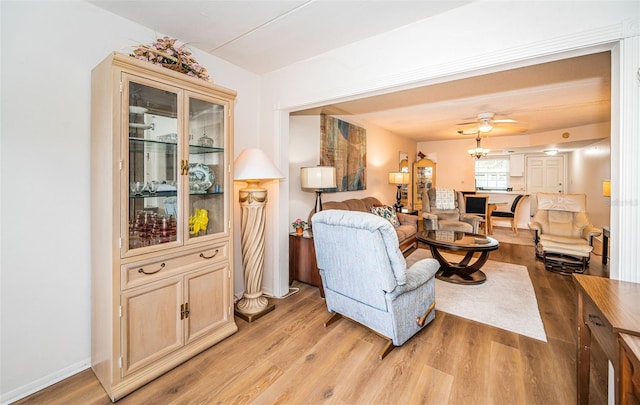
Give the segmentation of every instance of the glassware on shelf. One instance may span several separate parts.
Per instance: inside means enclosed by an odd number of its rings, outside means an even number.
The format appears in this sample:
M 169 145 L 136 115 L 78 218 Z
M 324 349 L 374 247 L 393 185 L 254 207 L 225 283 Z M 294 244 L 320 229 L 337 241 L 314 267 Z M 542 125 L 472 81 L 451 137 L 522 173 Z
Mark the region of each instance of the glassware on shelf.
M 198 143 L 200 146 L 207 147 L 213 147 L 214 145 L 214 140 L 206 135 L 206 132 L 205 135 L 200 138 L 199 137 Z
M 150 194 L 155 195 L 157 191 L 158 187 L 158 182 L 154 181 L 151 181 L 147 183 L 146 187 Z
M 142 195 L 143 192 L 145 187 L 144 183 L 139 181 L 134 181 L 130 183 L 130 189 L 132 194 L 135 195 Z
M 134 242 L 134 246 L 141 247 L 170 242 L 176 240 L 177 230 L 177 224 L 174 216 L 165 216 L 146 210 L 141 210 L 136 213 L 136 216 L 132 224 L 130 224 L 130 234 Z

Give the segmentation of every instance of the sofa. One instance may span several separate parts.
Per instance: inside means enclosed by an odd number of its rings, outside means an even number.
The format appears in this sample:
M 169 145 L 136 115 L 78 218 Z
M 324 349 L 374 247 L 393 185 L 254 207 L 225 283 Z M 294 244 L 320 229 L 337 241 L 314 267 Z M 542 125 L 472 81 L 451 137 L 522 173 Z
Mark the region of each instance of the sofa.
M 418 216 L 397 212 L 396 215 L 401 225 L 394 228 L 398 238 L 400 250 L 405 254 L 414 248 L 417 248 L 417 242 L 416 235 L 418 231 Z M 343 201 L 333 201 L 323 202 L 323 210 L 328 210 L 332 209 L 364 212 L 371 213 L 371 207 L 380 207 L 385 206 L 376 197 L 366 197 L 361 199 L 351 199 Z M 309 223 L 312 223 L 311 218 L 314 213 L 313 210 L 309 216 Z

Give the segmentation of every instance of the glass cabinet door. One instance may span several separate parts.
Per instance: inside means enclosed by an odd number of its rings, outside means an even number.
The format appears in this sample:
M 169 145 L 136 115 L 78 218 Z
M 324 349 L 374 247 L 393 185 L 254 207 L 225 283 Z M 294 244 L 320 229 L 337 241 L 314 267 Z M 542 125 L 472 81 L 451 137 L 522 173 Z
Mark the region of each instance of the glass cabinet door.
M 123 156 L 122 169 L 126 175 L 129 187 L 125 205 L 127 210 L 123 217 L 127 218 L 128 233 L 124 235 L 126 251 L 180 240 L 178 225 L 180 218 L 178 199 L 180 183 L 179 178 L 179 160 L 178 139 L 179 127 L 178 112 L 179 100 L 178 91 L 171 88 L 157 88 L 155 83 L 144 83 L 134 78 L 124 81 L 126 89 L 125 96 L 128 100 L 127 111 L 122 114 L 128 118 L 126 125 L 128 135 L 124 140 L 128 156 Z
M 188 184 L 189 190 L 186 205 L 188 212 L 188 239 L 192 239 L 224 232 L 228 213 L 225 212 L 225 201 L 224 196 L 226 167 L 225 156 L 225 105 L 206 98 L 188 94 L 188 132 L 189 136 L 188 157 Z

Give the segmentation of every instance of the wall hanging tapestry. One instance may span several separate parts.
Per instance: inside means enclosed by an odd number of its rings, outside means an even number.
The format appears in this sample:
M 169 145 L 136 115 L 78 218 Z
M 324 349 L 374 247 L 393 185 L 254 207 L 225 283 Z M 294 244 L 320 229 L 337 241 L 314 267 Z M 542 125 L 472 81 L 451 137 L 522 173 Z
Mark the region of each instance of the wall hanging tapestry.
M 333 117 L 321 113 L 320 165 L 336 167 L 337 192 L 362 190 L 366 190 L 366 129 L 357 126 Z

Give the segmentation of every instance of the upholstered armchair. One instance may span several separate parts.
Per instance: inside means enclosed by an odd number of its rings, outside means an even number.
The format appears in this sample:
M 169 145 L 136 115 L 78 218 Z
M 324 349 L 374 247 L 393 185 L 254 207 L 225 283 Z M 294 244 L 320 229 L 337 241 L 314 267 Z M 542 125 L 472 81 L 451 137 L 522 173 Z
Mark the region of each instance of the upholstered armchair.
M 423 259 L 407 269 L 405 260 L 398 246 L 398 239 L 393 226 L 388 220 L 369 213 L 340 210 L 324 210 L 312 217 L 317 262 L 324 289 L 327 308 L 334 315 L 325 323 L 325 327 L 343 316 L 363 325 L 386 339 L 387 343 L 380 356 L 380 360 L 396 346 L 400 346 L 435 318 L 435 287 L 434 276 L 440 266 L 436 259 Z
M 568 194 L 538 193 L 536 197 L 537 201 L 537 211 L 529 224 L 529 228 L 535 231 L 536 255 L 544 260 L 546 269 L 569 275 L 573 271 L 581 273 L 586 269 L 592 249 L 592 237 L 601 235 L 601 230 L 593 227 L 586 212 L 586 194 Z
M 443 230 L 464 232 L 471 233 L 478 233 L 479 226 L 483 218 L 477 215 L 467 214 L 465 210 L 465 202 L 463 194 L 459 191 L 451 190 L 453 197 L 449 200 L 449 204 L 442 204 L 437 194 L 441 192 L 437 187 L 422 191 L 422 206 L 423 230 Z M 442 191 L 443 194 L 447 191 Z

